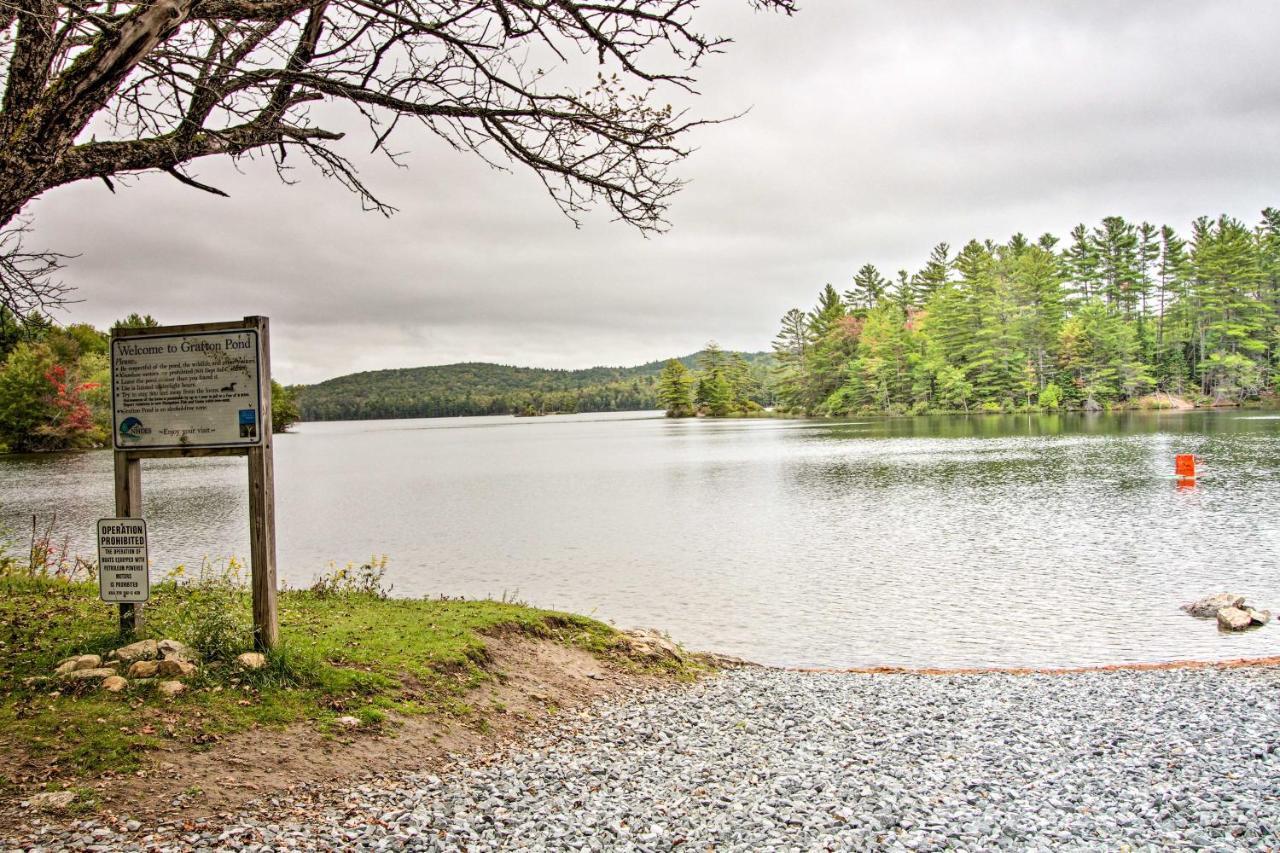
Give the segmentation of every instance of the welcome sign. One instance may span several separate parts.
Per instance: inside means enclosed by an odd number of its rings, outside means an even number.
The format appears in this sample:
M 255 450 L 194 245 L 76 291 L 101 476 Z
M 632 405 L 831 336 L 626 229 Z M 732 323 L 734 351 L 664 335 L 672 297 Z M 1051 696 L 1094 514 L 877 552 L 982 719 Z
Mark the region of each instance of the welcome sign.
M 249 328 L 178 334 L 138 334 L 112 339 L 112 402 L 114 447 L 118 450 L 256 446 L 262 443 L 263 384 L 261 380 L 261 343 L 258 330 Z

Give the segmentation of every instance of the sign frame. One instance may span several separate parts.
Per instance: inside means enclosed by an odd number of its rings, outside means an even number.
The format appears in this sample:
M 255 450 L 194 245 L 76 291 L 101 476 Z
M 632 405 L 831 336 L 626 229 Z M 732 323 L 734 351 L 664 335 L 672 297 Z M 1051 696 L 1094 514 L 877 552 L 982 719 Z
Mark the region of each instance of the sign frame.
M 113 361 L 117 341 L 214 333 L 256 331 L 257 337 L 259 442 L 206 446 L 190 444 L 167 447 L 119 447 L 113 437 L 114 458 L 115 516 L 122 518 L 142 518 L 142 460 L 156 458 L 189 458 L 223 456 L 247 456 L 250 526 L 250 558 L 254 645 L 261 650 L 273 649 L 279 642 L 277 599 L 273 452 L 269 317 L 247 316 L 240 321 L 134 328 L 114 328 L 111 334 Z M 128 636 L 139 634 L 143 624 L 143 604 L 121 603 L 119 608 L 121 635 Z M 113 434 L 115 430 L 115 384 L 112 380 Z
M 99 594 L 102 601 L 112 604 L 144 604 L 149 600 L 150 584 L 150 570 L 148 528 L 145 518 L 120 517 L 98 519 L 96 528 L 98 552 L 98 564 Z M 129 598 L 107 597 L 105 584 L 106 574 L 103 569 L 103 525 L 111 522 L 134 522 L 142 525 L 142 559 L 143 563 L 141 571 L 143 594 L 142 598 Z
M 156 327 L 114 330 L 110 341 L 112 431 L 113 447 L 116 451 L 133 450 L 161 450 L 222 447 L 250 447 L 260 445 L 264 439 L 264 398 L 269 398 L 270 379 L 263 383 L 264 346 L 261 330 L 249 321 L 257 318 L 246 318 L 243 322 L 198 324 L 183 326 Z M 132 342 L 223 336 L 236 333 L 252 335 L 253 341 L 253 363 L 258 385 L 251 393 L 251 402 L 259 422 L 254 436 L 248 440 L 230 441 L 225 439 L 208 441 L 190 440 L 184 433 L 179 439 L 169 443 L 148 443 L 144 445 L 133 445 L 126 442 L 122 433 L 121 413 L 117 403 L 117 386 L 121 374 L 117 367 L 119 345 Z

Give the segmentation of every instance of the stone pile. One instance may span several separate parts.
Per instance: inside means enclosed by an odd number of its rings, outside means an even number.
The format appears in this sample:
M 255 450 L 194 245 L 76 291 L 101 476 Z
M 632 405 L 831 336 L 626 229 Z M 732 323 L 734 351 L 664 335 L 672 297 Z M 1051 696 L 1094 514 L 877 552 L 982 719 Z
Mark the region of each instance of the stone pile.
M 1215 618 L 1220 629 L 1230 631 L 1238 631 L 1265 624 L 1270 621 L 1272 615 L 1270 611 L 1257 609 L 1246 604 L 1244 596 L 1227 593 L 1220 593 L 1183 605 L 1182 609 L 1193 617 L 1202 618 Z
M 190 646 L 173 639 L 139 641 L 116 649 L 109 654 L 106 661 L 96 654 L 88 654 L 66 659 L 58 664 L 53 673 L 55 678 L 66 681 L 81 682 L 97 681 L 102 689 L 112 692 L 121 692 L 129 686 L 130 681 L 149 683 L 158 679 L 157 690 L 164 696 L 174 696 L 186 689 L 181 680 L 194 675 L 199 671 L 200 657 Z

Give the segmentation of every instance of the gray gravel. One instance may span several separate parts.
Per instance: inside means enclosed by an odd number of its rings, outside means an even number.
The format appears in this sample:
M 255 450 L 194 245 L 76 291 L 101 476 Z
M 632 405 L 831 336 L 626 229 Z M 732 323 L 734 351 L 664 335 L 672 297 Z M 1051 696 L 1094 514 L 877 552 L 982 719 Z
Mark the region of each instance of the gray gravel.
M 119 833 L 89 820 L 35 832 L 24 842 L 85 849 L 177 849 L 668 850 L 678 847 L 724 850 L 1257 849 L 1280 846 L 1280 669 L 1239 669 L 1093 673 L 1051 676 L 935 676 L 820 674 L 744 669 L 698 684 L 591 709 L 507 754 L 468 759 L 444 775 L 382 778 L 318 800 L 279 799 L 188 831 L 149 827 Z

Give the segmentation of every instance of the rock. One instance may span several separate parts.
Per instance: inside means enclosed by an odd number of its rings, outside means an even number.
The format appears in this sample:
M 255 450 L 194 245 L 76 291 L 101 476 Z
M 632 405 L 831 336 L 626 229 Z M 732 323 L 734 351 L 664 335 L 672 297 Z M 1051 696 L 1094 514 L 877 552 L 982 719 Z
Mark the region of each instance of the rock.
M 1250 616 L 1251 620 L 1254 624 L 1261 625 L 1268 623 L 1272 617 L 1270 610 L 1258 610 L 1251 608 L 1245 608 L 1245 612 Z
M 238 665 L 247 670 L 258 670 L 266 667 L 266 658 L 262 653 L 254 652 L 246 652 L 237 656 L 235 660 Z
M 69 808 L 77 796 L 74 791 L 41 792 L 27 799 L 28 806 L 33 809 L 51 811 L 61 811 Z
M 656 660 L 683 660 L 684 654 L 680 647 L 660 632 L 650 629 L 640 629 L 623 632 L 623 637 L 632 656 Z
M 157 663 L 155 674 L 159 676 L 182 677 L 186 677 L 193 674 L 197 671 L 197 667 L 192 663 L 185 660 L 177 659 L 165 659 L 155 663 Z
M 111 653 L 110 658 L 117 659 L 125 663 L 130 663 L 140 660 L 153 660 L 160 656 L 158 644 L 155 640 L 143 640 L 117 649 Z
M 1236 631 L 1247 629 L 1254 623 L 1249 611 L 1233 606 L 1220 609 L 1217 613 L 1218 627 L 1225 630 Z
M 76 665 L 79 659 L 78 656 L 61 661 L 54 671 L 55 676 L 63 676 L 78 669 Z
M 195 663 L 201 660 L 200 655 L 191 647 L 179 641 L 171 639 L 165 639 L 158 642 L 158 649 L 160 657 L 166 660 L 175 660 Z
M 117 675 L 113 669 L 105 668 L 94 668 L 92 669 L 76 670 L 64 675 L 63 678 L 67 680 L 80 681 L 86 681 L 105 678 Z
M 1211 618 L 1216 616 L 1221 609 L 1230 607 L 1241 608 L 1244 604 L 1245 597 L 1227 593 L 1220 593 L 1182 606 L 1183 610 L 1193 617 L 1204 618 Z
M 179 681 L 170 680 L 168 681 L 162 681 L 158 683 L 156 689 L 163 696 L 170 698 L 174 697 L 186 690 L 186 685 Z
M 356 728 L 361 725 L 361 721 L 354 716 L 346 715 L 337 718 L 336 722 L 340 725 L 346 728 Z
M 101 684 L 101 688 L 109 692 L 118 693 L 122 691 L 127 687 L 128 683 L 125 678 L 118 675 L 113 675 L 105 678 Z
M 153 660 L 137 660 L 130 665 L 127 674 L 129 678 L 148 678 L 155 677 L 159 672 L 160 662 Z

